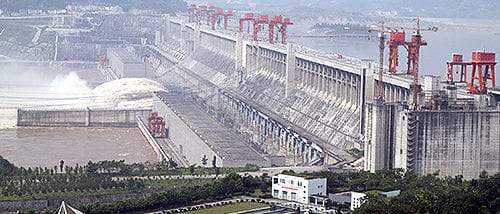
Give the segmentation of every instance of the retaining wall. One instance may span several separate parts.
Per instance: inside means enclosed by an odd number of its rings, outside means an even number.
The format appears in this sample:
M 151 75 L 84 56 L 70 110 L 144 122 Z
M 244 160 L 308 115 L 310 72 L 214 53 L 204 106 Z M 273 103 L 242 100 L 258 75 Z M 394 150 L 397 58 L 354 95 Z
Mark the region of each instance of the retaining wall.
M 150 109 L 101 109 L 83 108 L 81 109 L 18 109 L 17 125 L 20 126 L 100 126 L 123 127 L 136 127 L 137 125 L 136 116 L 140 116 L 144 118 L 148 117 L 151 111 Z

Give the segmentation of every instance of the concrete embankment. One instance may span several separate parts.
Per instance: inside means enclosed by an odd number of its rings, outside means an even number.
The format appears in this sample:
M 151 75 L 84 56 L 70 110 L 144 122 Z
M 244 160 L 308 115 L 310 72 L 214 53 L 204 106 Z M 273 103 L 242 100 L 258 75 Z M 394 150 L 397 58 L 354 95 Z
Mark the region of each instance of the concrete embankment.
M 145 109 L 104 109 L 83 108 L 79 109 L 18 109 L 17 125 L 20 126 L 96 126 L 128 127 L 137 127 L 136 116 L 146 117 L 150 114 L 151 110 Z

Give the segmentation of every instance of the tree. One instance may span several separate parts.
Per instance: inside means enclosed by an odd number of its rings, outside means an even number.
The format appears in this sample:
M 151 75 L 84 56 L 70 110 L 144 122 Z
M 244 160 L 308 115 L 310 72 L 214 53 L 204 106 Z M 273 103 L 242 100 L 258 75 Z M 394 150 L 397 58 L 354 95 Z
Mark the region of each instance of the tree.
M 214 154 L 213 158 L 212 163 L 213 168 L 216 168 L 216 157 Z
M 217 177 L 220 173 L 220 168 L 219 167 L 215 167 L 215 173 Z
M 194 175 L 195 168 L 195 164 L 193 164 L 189 166 L 189 170 L 191 175 Z
M 169 168 L 174 169 L 176 169 L 178 165 L 173 159 L 174 158 L 169 158 L 168 162 L 169 166 Z
M 60 172 L 62 173 L 63 172 L 64 162 L 62 159 L 60 162 Z
M 14 175 L 18 169 L 11 163 L 7 160 L 0 156 L 0 175 L 7 176 Z
M 208 160 L 205 154 L 201 160 L 201 162 L 204 168 L 206 165 Z

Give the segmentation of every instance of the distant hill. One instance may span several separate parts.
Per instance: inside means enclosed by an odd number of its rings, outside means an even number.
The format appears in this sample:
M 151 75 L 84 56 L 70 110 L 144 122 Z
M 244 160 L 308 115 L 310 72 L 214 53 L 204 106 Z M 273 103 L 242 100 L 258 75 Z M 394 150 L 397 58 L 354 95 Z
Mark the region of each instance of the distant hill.
M 134 9 L 157 10 L 166 13 L 170 13 L 172 14 L 177 12 L 186 10 L 188 4 L 183 0 L 0 0 L 0 8 L 7 12 L 17 12 L 22 9 L 61 9 L 65 8 L 69 4 L 74 3 L 77 5 L 86 5 L 90 4 L 97 5 L 118 5 L 125 9 L 125 10 Z
M 232 8 L 247 10 L 257 10 L 274 12 L 279 11 L 283 12 L 299 7 L 318 8 L 337 11 L 357 12 L 367 14 L 377 14 L 377 11 L 383 11 L 392 12 L 396 11 L 398 16 L 423 17 L 461 18 L 471 18 L 494 19 L 500 18 L 500 2 L 497 0 L 421 0 L 417 1 L 411 0 L 348 0 L 293 0 L 279 1 L 257 0 L 213 0 L 204 2 L 210 3 L 214 3 Z

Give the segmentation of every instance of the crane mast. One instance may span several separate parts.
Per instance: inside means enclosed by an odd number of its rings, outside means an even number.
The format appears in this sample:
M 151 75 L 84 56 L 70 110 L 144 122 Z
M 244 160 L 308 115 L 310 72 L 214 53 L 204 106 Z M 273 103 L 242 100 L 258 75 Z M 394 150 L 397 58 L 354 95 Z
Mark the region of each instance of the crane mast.
M 379 56 L 378 75 L 378 94 L 377 99 L 382 100 L 384 100 L 383 80 L 383 68 L 384 58 L 385 40 L 384 23 L 385 22 L 381 21 L 379 22 L 380 26 L 380 30 L 378 34 L 379 38 Z

